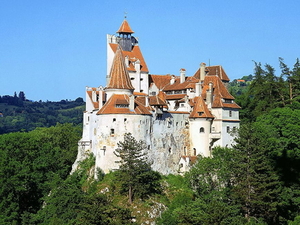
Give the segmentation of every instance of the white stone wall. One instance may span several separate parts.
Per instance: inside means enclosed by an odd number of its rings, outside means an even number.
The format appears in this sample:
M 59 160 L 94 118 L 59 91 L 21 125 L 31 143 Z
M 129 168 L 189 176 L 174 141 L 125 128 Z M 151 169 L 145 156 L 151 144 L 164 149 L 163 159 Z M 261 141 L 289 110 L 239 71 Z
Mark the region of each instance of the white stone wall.
M 196 151 L 196 155 L 201 154 L 201 155 L 206 157 L 211 156 L 211 154 L 209 150 L 210 134 L 210 128 L 211 122 L 205 118 L 197 118 L 193 119 L 194 118 L 190 119 L 190 133 L 191 141 L 192 155 L 194 155 L 194 148 Z

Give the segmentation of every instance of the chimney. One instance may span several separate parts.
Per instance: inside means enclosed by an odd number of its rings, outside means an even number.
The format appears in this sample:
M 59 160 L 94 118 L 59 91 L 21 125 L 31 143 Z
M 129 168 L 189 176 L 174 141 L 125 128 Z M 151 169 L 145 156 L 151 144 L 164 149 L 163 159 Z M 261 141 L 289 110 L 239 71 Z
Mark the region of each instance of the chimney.
M 171 76 L 170 84 L 173 85 L 175 82 L 175 77 L 176 76 L 172 75 Z
M 180 83 L 183 83 L 185 80 L 186 70 L 182 68 L 180 70 Z
M 134 67 L 135 65 L 136 75 L 135 73 L 136 79 L 136 84 L 135 88 L 139 93 L 141 90 L 141 71 L 140 73 L 141 66 L 140 61 L 138 58 L 135 62 Z
M 129 58 L 126 54 L 125 59 L 125 63 L 126 67 L 129 67 Z
M 145 106 L 148 107 L 149 105 L 149 95 L 147 96 L 145 96 Z
M 134 111 L 134 95 L 130 95 L 132 96 L 129 96 L 129 109 L 130 111 Z
M 97 102 L 97 94 L 95 90 L 93 88 L 92 95 L 92 100 L 93 102 Z
M 99 101 L 98 99 L 99 103 L 99 109 L 101 109 L 103 105 L 103 93 L 104 95 L 103 89 L 104 88 L 100 87 L 99 94 Z
M 209 89 L 207 90 L 206 97 L 206 102 L 208 106 L 208 108 L 211 108 L 212 103 L 213 99 L 213 84 L 211 81 L 209 84 Z
M 200 65 L 200 81 L 203 81 L 205 77 L 206 71 L 205 73 L 206 64 L 202 62 Z
M 195 95 L 196 97 L 200 96 L 202 92 L 201 83 L 199 82 L 200 83 L 196 83 L 195 86 Z

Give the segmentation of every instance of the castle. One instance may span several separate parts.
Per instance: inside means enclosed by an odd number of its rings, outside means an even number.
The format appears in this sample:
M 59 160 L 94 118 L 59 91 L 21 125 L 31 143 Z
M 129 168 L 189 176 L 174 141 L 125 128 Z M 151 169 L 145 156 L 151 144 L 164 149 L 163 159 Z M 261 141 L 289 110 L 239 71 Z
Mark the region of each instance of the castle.
M 107 74 L 105 87 L 86 87 L 86 110 L 83 116 L 83 131 L 82 138 L 78 144 L 78 154 L 77 159 L 73 166 L 74 171 L 79 163 L 88 153 L 93 153 L 96 158 L 96 168 L 100 168 L 105 173 L 118 168 L 118 159 L 114 153 L 118 142 L 123 140 L 124 133 L 131 133 L 138 140 L 145 140 L 147 147 L 147 154 L 152 163 L 152 168 L 164 174 L 186 172 L 200 154 L 204 156 L 210 156 L 214 146 L 230 147 L 233 143 L 235 130 L 239 128 L 239 107 L 234 101 L 234 97 L 226 90 L 229 79 L 222 66 L 208 66 L 204 63 L 200 64 L 199 69 L 191 76 L 186 76 L 186 69 L 180 69 L 179 76 L 171 75 L 158 75 L 150 74 L 145 60 L 139 46 L 139 41 L 133 35 L 133 31 L 125 17 L 116 35 L 107 35 Z

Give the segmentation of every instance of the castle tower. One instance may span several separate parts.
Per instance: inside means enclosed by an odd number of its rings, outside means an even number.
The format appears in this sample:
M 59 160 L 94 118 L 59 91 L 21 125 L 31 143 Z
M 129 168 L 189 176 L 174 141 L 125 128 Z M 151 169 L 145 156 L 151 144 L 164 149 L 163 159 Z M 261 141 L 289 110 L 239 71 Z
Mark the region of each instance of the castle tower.
M 128 71 L 125 65 L 125 61 L 122 52 L 121 46 L 118 46 L 117 50 L 115 54 L 110 73 L 110 79 L 108 84 L 107 85 L 106 90 L 107 98 L 109 99 L 113 93 L 116 94 L 124 94 L 131 95 L 133 92 L 134 88 L 132 84 L 129 76 Z
M 118 44 L 121 46 L 124 51 L 130 51 L 132 50 L 132 46 L 134 41 L 134 38 L 130 35 L 134 33 L 130 27 L 126 19 L 125 18 L 121 25 L 118 31 L 117 32 L 119 35 L 117 39 Z
M 131 28 L 127 20 L 124 19 L 119 29 L 117 30 L 116 35 L 107 35 L 107 84 L 109 84 L 111 79 L 110 75 L 110 71 L 112 66 L 112 62 L 118 46 L 119 44 L 121 47 L 121 51 L 122 51 L 125 63 L 125 67 L 127 68 L 131 82 L 134 88 L 135 92 L 142 92 L 148 94 L 149 87 L 148 82 L 149 78 L 148 77 L 149 71 L 139 46 L 137 38 L 132 35 L 134 32 Z

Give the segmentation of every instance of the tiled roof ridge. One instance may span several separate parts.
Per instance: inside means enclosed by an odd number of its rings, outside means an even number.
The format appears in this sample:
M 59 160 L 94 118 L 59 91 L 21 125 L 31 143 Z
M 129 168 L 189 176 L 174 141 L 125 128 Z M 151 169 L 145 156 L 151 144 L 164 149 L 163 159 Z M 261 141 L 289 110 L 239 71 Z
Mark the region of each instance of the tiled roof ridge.
M 117 32 L 118 33 L 134 33 L 130 27 L 130 26 L 126 19 L 124 19 L 120 27 Z
M 122 53 L 122 49 L 120 45 L 118 45 L 113 61 L 110 73 L 110 80 L 108 86 L 105 88 L 112 89 L 123 89 L 134 90 L 134 88 L 132 85 L 127 68 L 126 67 L 124 58 Z

